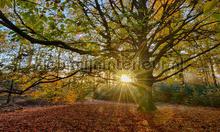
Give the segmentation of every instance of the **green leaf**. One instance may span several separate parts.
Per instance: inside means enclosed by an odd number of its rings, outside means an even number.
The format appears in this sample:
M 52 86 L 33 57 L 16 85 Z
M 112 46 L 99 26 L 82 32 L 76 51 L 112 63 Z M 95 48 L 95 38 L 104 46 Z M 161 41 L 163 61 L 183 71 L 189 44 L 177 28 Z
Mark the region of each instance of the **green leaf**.
M 60 11 L 58 11 L 58 15 L 59 17 L 63 17 L 63 13 Z
M 51 29 L 52 29 L 56 28 L 55 23 L 51 21 L 50 23 L 49 21 L 49 25 Z
M 212 7 L 216 7 L 215 6 L 218 2 L 218 0 L 210 0 L 212 1 L 207 1 L 205 5 L 204 6 L 203 10 L 205 13 L 209 12 L 214 8 Z
M 12 2 L 10 0 L 6 0 L 6 3 L 7 7 L 11 7 L 12 6 Z
M 10 0 L 0 0 L 0 9 L 2 9 L 6 7 L 7 5 L 7 7 L 11 7 L 12 4 Z
M 220 20 L 220 14 L 215 14 L 213 15 L 215 19 L 216 18 L 219 22 Z
M 46 7 L 49 7 L 50 6 L 48 2 L 46 3 Z
M 0 0 L 0 9 L 4 8 L 6 4 L 6 0 Z
M 64 24 L 61 24 L 60 26 L 60 30 L 63 30 L 61 31 L 65 30 L 65 28 Z

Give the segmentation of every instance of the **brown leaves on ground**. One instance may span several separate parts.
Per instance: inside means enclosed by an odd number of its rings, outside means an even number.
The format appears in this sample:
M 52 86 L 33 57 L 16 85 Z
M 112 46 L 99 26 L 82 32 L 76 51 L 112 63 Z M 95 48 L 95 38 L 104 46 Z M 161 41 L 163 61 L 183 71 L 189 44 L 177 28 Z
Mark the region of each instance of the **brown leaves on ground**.
M 52 106 L 48 107 L 28 108 L 14 112 L 0 114 L 0 131 L 23 131 L 21 132 L 30 131 L 75 131 L 80 132 L 89 131 L 118 132 L 134 132 L 157 131 L 220 131 L 220 109 L 215 108 L 193 107 L 178 106 L 172 105 L 167 105 L 159 106 L 158 110 L 155 114 L 153 118 L 146 118 L 150 115 L 140 113 L 136 111 L 136 106 L 129 104 L 122 104 L 103 102 L 97 102 L 93 103 L 77 103 L 73 105 L 65 106 Z M 153 120 L 154 126 L 150 125 Z

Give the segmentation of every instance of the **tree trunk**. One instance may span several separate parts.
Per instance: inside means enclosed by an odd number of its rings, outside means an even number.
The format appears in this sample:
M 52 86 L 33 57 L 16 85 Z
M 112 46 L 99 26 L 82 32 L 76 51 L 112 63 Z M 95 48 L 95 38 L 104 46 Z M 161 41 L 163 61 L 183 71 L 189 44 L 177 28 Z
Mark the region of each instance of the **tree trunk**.
M 180 72 L 179 76 L 180 80 L 180 87 L 181 85 L 180 89 L 180 93 L 183 95 L 184 94 L 184 90 L 186 85 L 185 84 L 184 73 L 182 72 L 184 71 Z
M 11 83 L 9 91 L 10 91 L 8 94 L 7 100 L 6 104 L 10 104 L 11 102 L 11 97 L 13 89 L 13 83 L 14 83 L 12 79 L 11 82 Z
M 210 63 L 211 71 L 213 82 L 215 87 L 219 87 L 218 86 L 217 80 L 215 75 L 214 64 L 212 58 L 209 58 Z
M 136 76 L 137 78 L 137 84 L 139 92 L 139 96 L 137 96 L 137 100 L 139 107 L 138 105 L 138 110 L 141 112 L 146 113 L 145 115 L 145 119 L 146 119 L 150 127 L 156 129 L 156 125 L 154 121 L 155 112 L 153 112 L 157 109 L 154 103 L 153 99 L 152 90 L 153 90 L 152 88 L 154 81 L 152 73 L 152 69 L 151 71 L 144 70 L 146 71 L 142 72 Z
M 153 101 L 152 91 L 153 81 L 154 79 L 153 78 L 152 71 L 148 71 L 146 70 L 145 72 L 141 72 L 141 73 L 137 75 L 137 82 L 139 91 L 139 95 L 137 99 L 138 101 L 139 108 L 138 109 L 143 112 L 151 112 L 156 110 L 156 107 Z
M 181 71 L 179 74 L 180 82 L 180 87 L 181 85 L 180 90 L 180 94 L 183 95 L 184 95 L 185 85 L 184 72 L 185 71 Z M 181 63 L 183 63 L 183 58 L 180 54 L 180 59 Z M 184 68 L 182 64 L 181 67 L 179 68 L 183 69 Z
M 57 58 L 57 66 L 56 71 L 57 69 L 56 73 L 57 71 L 57 76 L 59 76 L 59 74 L 61 66 L 60 62 L 61 54 L 61 49 L 57 48 L 57 53 L 58 51 Z
M 30 70 L 32 67 L 33 54 L 33 50 L 31 46 L 32 45 L 28 45 L 28 51 L 29 55 L 28 53 L 29 57 L 28 55 L 27 68 Z
M 207 63 L 205 63 L 203 59 L 200 57 L 200 61 L 202 65 L 202 69 L 203 79 L 204 84 L 207 86 L 209 85 L 209 71 L 207 71 L 208 69 Z

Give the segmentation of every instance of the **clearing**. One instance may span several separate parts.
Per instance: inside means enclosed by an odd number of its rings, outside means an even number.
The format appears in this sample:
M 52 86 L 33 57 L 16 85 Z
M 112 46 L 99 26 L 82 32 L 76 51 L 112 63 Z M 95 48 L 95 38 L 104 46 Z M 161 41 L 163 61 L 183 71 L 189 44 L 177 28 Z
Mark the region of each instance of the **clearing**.
M 101 131 L 105 132 L 109 131 L 120 132 L 118 131 L 131 132 L 160 131 L 216 131 L 214 132 L 220 131 L 220 108 L 198 107 L 193 107 L 177 105 L 158 105 L 158 110 L 153 119 L 155 123 L 153 127 L 148 123 L 147 119 L 149 119 L 147 114 L 138 113 L 136 109 L 137 106 L 132 104 L 127 104 L 117 103 L 98 101 L 89 102 L 77 103 L 72 105 L 68 105 L 50 106 L 45 107 L 25 108 L 14 112 L 0 113 L 0 131 L 60 131 L 75 131 L 79 132 L 90 131 Z

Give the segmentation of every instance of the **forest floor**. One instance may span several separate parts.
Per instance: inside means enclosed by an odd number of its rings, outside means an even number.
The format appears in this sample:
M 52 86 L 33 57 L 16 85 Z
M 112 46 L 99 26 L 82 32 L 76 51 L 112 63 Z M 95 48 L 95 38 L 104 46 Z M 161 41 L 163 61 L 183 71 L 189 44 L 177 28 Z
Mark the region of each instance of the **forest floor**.
M 0 131 L 19 131 L 23 132 L 28 131 L 57 131 L 61 132 L 65 131 L 80 132 L 100 131 L 107 132 L 134 132 L 157 131 L 201 131 L 206 131 L 215 132 L 220 131 L 220 108 L 198 107 L 193 107 L 177 105 L 169 105 L 167 104 L 158 106 L 158 110 L 153 118 L 149 118 L 151 114 L 146 114 L 140 113 L 136 110 L 137 106 L 132 104 L 127 104 L 97 101 L 91 102 L 83 102 L 70 105 L 47 106 L 43 107 L 26 108 L 14 111 L 15 112 L 0 112 Z M 152 126 L 152 121 L 154 122 Z

